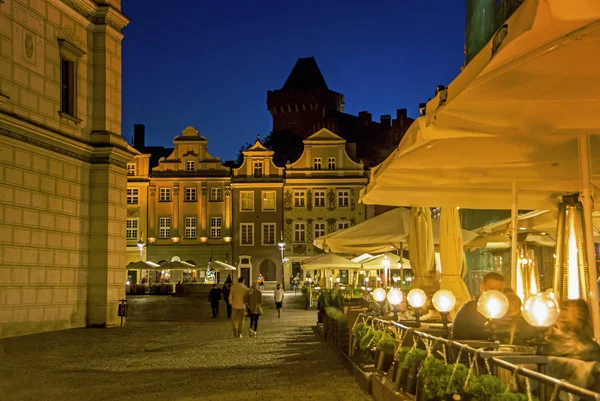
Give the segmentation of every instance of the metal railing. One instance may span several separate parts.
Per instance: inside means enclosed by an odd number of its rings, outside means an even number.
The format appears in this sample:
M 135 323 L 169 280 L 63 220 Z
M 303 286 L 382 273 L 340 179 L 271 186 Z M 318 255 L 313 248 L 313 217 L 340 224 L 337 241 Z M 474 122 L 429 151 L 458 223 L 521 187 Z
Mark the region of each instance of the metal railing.
M 476 358 L 481 358 L 490 370 L 490 374 L 498 375 L 497 368 L 499 367 L 509 371 L 514 375 L 522 376 L 527 379 L 531 379 L 539 383 L 538 394 L 540 400 L 546 401 L 546 385 L 553 389 L 551 401 L 555 399 L 560 392 L 565 392 L 589 400 L 600 401 L 600 394 L 544 374 L 543 370 L 548 361 L 547 356 L 535 355 L 531 353 L 523 353 L 499 350 L 500 343 L 476 341 L 477 347 L 427 333 L 394 321 L 387 320 L 361 313 L 357 319 L 355 325 L 361 321 L 367 323 L 372 321 L 383 327 L 393 327 L 401 332 L 400 340 L 397 336 L 396 341 L 402 341 L 401 346 L 411 335 L 414 343 L 418 342 L 415 337 L 432 342 L 433 349 L 439 344 L 443 345 L 446 351 L 445 355 L 452 357 L 452 349 L 459 350 L 458 357 L 454 358 L 454 362 L 459 362 L 461 353 L 466 352 Z M 534 364 L 541 368 L 542 372 L 535 371 L 520 365 L 525 364 Z

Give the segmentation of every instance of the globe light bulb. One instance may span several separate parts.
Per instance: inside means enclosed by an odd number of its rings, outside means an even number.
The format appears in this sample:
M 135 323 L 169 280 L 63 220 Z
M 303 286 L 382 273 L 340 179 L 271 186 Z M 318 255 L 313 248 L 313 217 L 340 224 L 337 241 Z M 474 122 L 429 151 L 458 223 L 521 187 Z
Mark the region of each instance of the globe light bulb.
M 427 298 L 425 293 L 423 290 L 419 289 L 413 289 L 408 293 L 407 298 L 407 300 L 410 305 L 414 308 L 422 308 L 425 304 Z
M 449 290 L 445 289 L 441 289 L 434 294 L 432 298 L 432 302 L 436 310 L 440 312 L 447 312 L 451 311 L 454 307 L 456 303 L 456 298 L 453 293 Z
M 382 288 L 376 288 L 372 293 L 372 295 L 375 301 L 378 302 L 382 302 L 385 300 L 386 296 L 386 291 Z
M 546 328 L 554 324 L 558 318 L 559 309 L 556 301 L 549 293 L 540 293 L 538 294 L 529 296 L 525 301 L 522 307 L 523 318 L 531 325 L 535 327 Z
M 477 311 L 485 317 L 489 319 L 495 319 L 503 317 L 506 313 L 508 309 L 508 300 L 506 296 L 501 292 L 496 290 L 492 290 L 482 293 L 480 297 L 477 304 Z
M 403 298 L 403 295 L 401 291 L 395 288 L 391 288 L 388 292 L 387 295 L 387 299 L 390 304 L 394 306 L 396 306 L 400 304 Z

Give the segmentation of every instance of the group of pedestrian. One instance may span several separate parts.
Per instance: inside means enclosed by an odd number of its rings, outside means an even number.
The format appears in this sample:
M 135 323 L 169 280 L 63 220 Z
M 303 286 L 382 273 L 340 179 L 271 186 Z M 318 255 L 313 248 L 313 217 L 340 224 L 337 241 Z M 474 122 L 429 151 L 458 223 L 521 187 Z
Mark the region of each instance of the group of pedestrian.
M 250 322 L 249 335 L 252 337 L 257 335 L 259 317 L 263 314 L 263 297 L 258 280 L 252 283 L 250 289 L 245 285 L 243 276 L 239 278 L 237 283 L 232 285 L 231 277 L 228 277 L 222 289 L 219 289 L 215 283 L 208 296 L 208 299 L 211 304 L 213 319 L 217 317 L 219 312 L 219 304 L 223 298 L 227 308 L 227 318 L 231 318 L 234 337 L 242 337 L 242 333 L 244 328 L 244 322 L 246 315 L 250 317 Z M 278 318 L 280 318 L 284 299 L 284 293 L 281 284 L 277 284 L 277 288 L 274 292 L 274 300 L 278 314 Z

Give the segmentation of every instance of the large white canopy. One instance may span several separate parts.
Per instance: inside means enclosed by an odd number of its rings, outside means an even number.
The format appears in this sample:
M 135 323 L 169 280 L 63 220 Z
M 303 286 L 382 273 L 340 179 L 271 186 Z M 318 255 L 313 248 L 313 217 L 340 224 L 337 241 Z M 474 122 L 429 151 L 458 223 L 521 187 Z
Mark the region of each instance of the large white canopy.
M 373 256 L 367 259 L 360 262 L 363 270 L 384 270 L 383 263 L 386 256 L 389 261 L 389 268 L 392 269 L 398 270 L 398 262 L 400 261 L 400 257 L 392 253 L 382 254 Z M 402 260 L 402 269 L 411 269 L 410 261 L 404 257 Z
M 397 208 L 365 221 L 354 226 L 317 238 L 313 241 L 314 245 L 329 252 L 350 254 L 373 253 L 386 252 L 395 249 L 408 248 L 410 210 L 406 208 Z M 439 221 L 434 221 L 432 225 L 434 244 L 439 244 Z M 463 240 L 467 244 L 478 235 L 466 230 L 462 230 Z
M 215 270 L 222 271 L 233 271 L 237 270 L 236 267 L 221 261 L 215 260 L 211 265 Z M 212 266 L 215 265 L 217 266 Z
M 316 258 L 311 259 L 302 263 L 302 270 L 313 270 L 334 269 L 332 270 L 342 269 L 346 270 L 353 269 L 361 269 L 361 264 L 357 263 L 345 258 L 335 254 L 329 253 L 325 253 Z

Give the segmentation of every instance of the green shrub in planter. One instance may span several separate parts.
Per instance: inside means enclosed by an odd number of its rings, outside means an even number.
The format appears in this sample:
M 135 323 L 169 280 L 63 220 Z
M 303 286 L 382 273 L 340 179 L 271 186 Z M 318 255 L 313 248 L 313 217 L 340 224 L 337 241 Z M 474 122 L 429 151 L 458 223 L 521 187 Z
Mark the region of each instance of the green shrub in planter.
M 418 374 L 418 378 L 422 381 L 424 386 L 425 398 L 429 400 L 438 399 L 451 399 L 454 395 L 458 395 L 462 394 L 468 371 L 468 369 L 462 364 L 448 364 L 441 360 L 431 356 L 426 358 Z
M 381 351 L 387 355 L 393 356 L 395 351 L 396 341 L 394 337 L 387 333 L 385 333 L 381 338 L 378 344 L 377 345 L 377 349 Z
M 522 393 L 504 392 L 505 393 L 500 393 L 493 396 L 492 400 L 495 401 L 528 401 L 528 399 L 527 395 Z M 537 400 L 537 397 L 532 397 L 533 400 Z
M 370 327 L 369 327 L 366 323 L 362 322 L 361 323 L 357 323 L 354 327 L 352 331 L 353 337 L 353 348 L 357 348 L 358 347 L 363 336 L 368 332 Z
M 371 329 L 361 340 L 359 344 L 359 348 L 364 351 L 369 349 L 376 345 L 384 334 L 382 330 Z
M 417 378 L 417 373 L 420 366 L 427 356 L 427 352 L 425 350 L 417 349 L 415 348 L 408 353 L 402 363 L 401 367 L 407 371 L 405 383 L 402 384 L 402 389 L 410 394 L 415 394 L 416 390 Z
M 471 377 L 467 387 L 467 394 L 479 401 L 490 401 L 495 400 L 495 397 L 506 392 L 506 387 L 498 377 L 491 375 L 480 375 L 482 376 Z

